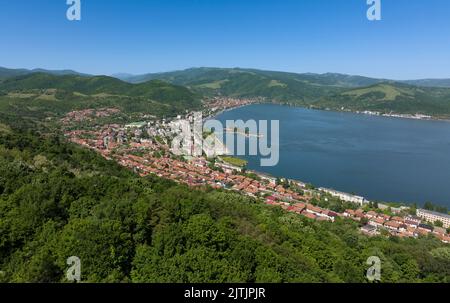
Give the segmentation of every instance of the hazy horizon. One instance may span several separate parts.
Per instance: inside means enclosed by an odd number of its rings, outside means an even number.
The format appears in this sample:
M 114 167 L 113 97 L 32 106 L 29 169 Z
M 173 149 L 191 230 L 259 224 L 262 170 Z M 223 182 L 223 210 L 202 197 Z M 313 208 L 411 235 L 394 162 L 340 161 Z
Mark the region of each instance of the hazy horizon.
M 431 80 L 435 80 L 450 79 L 450 75 L 447 77 L 438 77 L 418 78 L 414 78 L 396 79 L 385 77 L 374 77 L 369 75 L 353 74 L 349 74 L 341 72 L 326 72 L 322 73 L 312 72 L 296 72 L 280 70 L 266 69 L 262 69 L 251 67 L 237 67 L 239 66 L 231 67 L 205 66 L 196 66 L 173 70 L 155 71 L 146 72 L 137 74 L 124 71 L 125 72 L 114 72 L 109 74 L 105 73 L 96 73 L 94 74 L 80 70 L 68 67 L 55 68 L 45 67 L 37 66 L 39 67 L 15 67 L 0 65 L 0 68 L 14 69 L 39 70 L 41 69 L 51 71 L 62 71 L 64 70 L 69 71 L 73 71 L 81 74 L 85 74 L 95 76 L 107 76 L 114 77 L 118 75 L 140 76 L 141 75 L 152 74 L 167 73 L 187 70 L 192 69 L 209 68 L 232 69 L 252 69 L 264 71 L 268 71 L 288 73 L 301 74 L 314 74 L 318 75 L 331 74 L 338 74 L 350 76 L 358 76 L 377 79 L 383 79 L 397 81 Z

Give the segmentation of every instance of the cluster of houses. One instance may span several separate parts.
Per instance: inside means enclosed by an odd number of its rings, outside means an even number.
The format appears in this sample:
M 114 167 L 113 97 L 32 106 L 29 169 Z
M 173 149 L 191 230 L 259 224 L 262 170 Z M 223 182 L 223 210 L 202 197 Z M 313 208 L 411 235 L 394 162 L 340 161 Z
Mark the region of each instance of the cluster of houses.
M 318 207 L 308 203 L 299 202 L 294 204 L 282 201 L 277 198 L 273 196 L 266 197 L 266 204 L 270 205 L 279 206 L 286 210 L 286 211 L 298 214 L 314 220 L 321 221 L 329 221 L 334 222 L 337 217 L 339 217 L 339 214 L 330 210 Z
M 398 237 L 417 237 L 421 235 L 433 234 L 446 243 L 450 243 L 450 238 L 445 229 L 450 227 L 450 216 L 418 209 L 417 216 L 391 216 L 373 211 L 366 212 L 361 209 L 354 210 L 349 209 L 341 213 L 318 207 L 310 203 L 314 195 L 325 193 L 345 201 L 363 206 L 369 202 L 362 197 L 324 188 L 315 191 L 307 189 L 304 183 L 288 179 L 289 184 L 294 184 L 302 191 L 297 191 L 279 184 L 276 178 L 262 173 L 252 172 L 255 177 L 242 173 L 242 168 L 222 161 L 210 162 L 204 157 L 174 157 L 170 152 L 170 148 L 166 142 L 149 139 L 158 136 L 164 137 L 171 134 L 169 121 L 154 121 L 128 124 L 124 127 L 114 124 L 100 127 L 96 130 L 70 130 L 65 133 L 69 140 L 73 142 L 95 150 L 108 159 L 112 159 L 144 176 L 152 174 L 194 187 L 207 185 L 212 187 L 236 191 L 252 197 L 265 198 L 267 204 L 281 207 L 287 211 L 301 215 L 314 220 L 334 222 L 339 217 L 368 222 L 361 228 L 361 232 L 367 235 L 379 235 L 382 229 Z M 72 119 L 76 121 L 83 121 L 93 116 L 102 117 L 117 113 L 115 109 L 72 111 L 65 119 Z M 217 106 L 231 105 L 243 100 L 234 100 L 227 98 L 216 98 Z M 443 223 L 444 228 L 434 227 L 423 222 L 435 222 L 439 220 Z M 148 136 L 143 136 L 144 131 Z
M 127 137 L 125 132 L 120 126 L 116 124 L 103 126 L 99 129 L 95 130 L 73 130 L 65 132 L 65 136 L 72 142 L 92 149 L 101 150 L 109 149 L 111 150 L 116 148 L 120 146 L 127 141 Z
M 281 207 L 287 211 L 294 213 L 319 221 L 327 221 L 334 222 L 338 217 L 351 219 L 360 222 L 364 219 L 367 223 L 360 229 L 363 234 L 370 236 L 380 235 L 383 229 L 392 235 L 400 237 L 415 237 L 424 236 L 431 234 L 435 236 L 445 243 L 450 243 L 450 237 L 445 228 L 437 227 L 423 223 L 422 219 L 416 216 L 409 215 L 404 217 L 398 216 L 390 216 L 386 214 L 373 211 L 366 212 L 361 209 L 354 210 L 348 209 L 341 213 L 335 212 L 315 206 L 309 203 L 290 203 L 280 200 L 273 196 L 266 197 L 266 204 Z
M 264 102 L 265 98 L 235 98 L 219 96 L 218 97 L 214 97 L 204 102 L 206 116 L 209 116 L 225 110 L 239 107 L 252 104 Z
M 422 120 L 431 120 L 433 116 L 418 113 L 414 114 L 397 114 L 392 112 L 390 113 L 384 113 L 376 111 L 371 111 L 365 110 L 367 111 L 356 111 L 356 113 L 369 115 L 378 116 L 392 117 L 401 118 L 413 119 Z M 345 110 L 345 108 L 341 108 L 341 110 Z M 352 110 L 348 110 L 346 111 L 350 111 Z
M 386 214 L 373 211 L 364 212 L 362 209 L 354 210 L 349 209 L 343 213 L 344 217 L 347 217 L 357 221 L 366 220 L 367 224 L 361 228 L 362 232 L 369 235 L 379 235 L 381 230 L 386 230 L 392 235 L 400 237 L 412 237 L 425 236 L 429 234 L 432 234 L 439 238 L 443 243 L 450 243 L 450 237 L 447 233 L 446 228 L 436 227 L 425 223 L 421 217 L 409 215 L 405 216 L 390 216 Z
M 67 114 L 66 115 L 61 121 L 63 125 L 67 125 L 71 124 L 75 122 L 92 121 L 97 118 L 108 117 L 120 113 L 120 110 L 116 108 L 102 108 L 100 109 L 88 109 L 76 111 L 72 111 Z
M 121 165 L 135 170 L 143 176 L 152 174 L 194 187 L 203 186 L 207 185 L 217 189 L 219 188 L 237 191 L 252 197 L 263 197 L 269 195 L 277 196 L 277 199 L 288 201 L 305 201 L 311 198 L 308 196 L 302 195 L 290 189 L 286 189 L 282 186 L 276 184 L 276 179 L 269 180 L 260 178 L 256 179 L 244 175 L 240 173 L 241 168 L 224 163 L 215 163 L 215 168 L 223 168 L 220 170 L 212 169 L 209 161 L 202 157 L 197 157 L 184 161 L 174 158 L 169 155 L 157 158 L 149 154 L 142 156 L 138 156 L 130 154 L 117 154 L 113 156 Z
M 185 160 L 172 156 L 168 144 L 159 142 L 155 140 L 143 139 L 136 140 L 129 137 L 136 138 L 134 130 L 140 129 L 141 125 L 133 124 L 124 128 L 114 125 L 108 125 L 94 131 L 84 130 L 67 131 L 66 135 L 70 141 L 95 150 L 107 159 L 113 159 L 122 165 L 135 171 L 143 176 L 152 174 L 194 187 L 207 185 L 216 188 L 222 188 L 237 191 L 252 197 L 261 197 L 272 195 L 283 201 L 304 201 L 311 198 L 277 184 L 277 179 L 267 175 L 254 172 L 255 178 L 242 174 L 242 167 L 232 165 L 223 161 L 215 161 L 213 170 L 210 162 L 204 157 L 189 157 Z M 165 151 L 163 155 L 154 153 L 159 151 Z M 297 186 L 304 186 L 302 182 L 297 182 Z

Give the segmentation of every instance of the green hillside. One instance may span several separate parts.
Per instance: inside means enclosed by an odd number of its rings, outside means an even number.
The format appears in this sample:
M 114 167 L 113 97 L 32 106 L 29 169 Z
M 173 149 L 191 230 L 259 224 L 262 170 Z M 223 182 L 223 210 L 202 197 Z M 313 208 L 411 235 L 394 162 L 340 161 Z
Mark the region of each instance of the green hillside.
M 294 80 L 298 82 L 314 85 L 319 85 L 345 87 L 354 87 L 365 86 L 384 81 L 382 80 L 359 76 L 355 76 L 333 73 L 320 74 L 306 73 L 302 74 L 285 72 L 260 70 L 254 69 L 232 68 L 208 68 L 194 68 L 178 71 L 162 73 L 148 74 L 129 77 L 125 77 L 126 81 L 137 83 L 154 79 L 160 79 L 183 85 L 195 85 L 200 82 L 211 81 L 218 81 L 227 79 L 237 75 L 243 75 L 252 76 L 258 78 L 270 78 L 274 80 L 285 81 Z
M 153 74 L 131 77 L 127 78 L 127 81 L 137 83 L 154 79 L 158 79 L 180 85 L 185 85 L 196 91 L 206 94 L 219 94 L 237 97 L 257 97 L 262 96 L 277 101 L 311 101 L 331 93 L 340 92 L 345 88 L 362 86 L 380 82 L 381 80 L 373 79 L 364 77 L 335 74 L 301 74 L 235 68 L 231 69 L 219 68 L 195 68 L 185 70 L 165 73 Z
M 162 79 L 166 81 L 173 82 L 182 85 L 187 85 L 196 84 L 196 82 L 201 81 L 223 81 L 232 75 L 238 73 L 246 73 L 250 75 L 257 75 L 270 78 L 277 80 L 294 80 L 315 85 L 334 86 L 348 88 L 362 87 L 384 82 L 397 82 L 416 86 L 435 87 L 450 87 L 450 79 L 428 79 L 406 80 L 397 80 L 379 79 L 361 76 L 336 73 L 326 73 L 322 74 L 308 73 L 294 73 L 273 71 L 269 71 L 254 69 L 232 68 L 191 68 L 185 70 L 169 72 L 138 75 L 120 74 L 114 75 L 127 82 L 137 83 L 155 79 Z
M 378 111 L 384 113 L 388 113 L 392 112 L 396 113 L 411 114 L 421 113 L 441 117 L 450 117 L 450 89 L 446 88 L 439 88 L 419 87 L 397 83 L 383 83 L 363 88 L 354 89 L 325 97 L 320 100 L 313 103 L 312 105 L 319 108 L 342 109 L 364 111 L 362 110 Z
M 12 77 L 14 77 L 26 74 L 28 73 L 28 70 L 24 69 L 9 69 L 1 67 L 0 68 L 0 81 L 7 78 Z
M 196 91 L 208 95 L 222 95 L 236 97 L 266 97 L 269 102 L 278 102 L 323 109 L 362 111 L 368 110 L 386 113 L 413 114 L 419 113 L 446 118 L 450 117 L 450 89 L 445 87 L 438 87 L 418 86 L 387 80 L 331 73 L 323 74 L 300 74 L 249 69 L 195 68 L 182 71 L 156 74 L 151 74 L 129 78 L 128 81 L 138 82 L 150 79 L 159 79 L 181 85 L 185 85 Z M 435 83 L 440 84 L 436 79 L 427 84 Z M 441 84 L 445 84 L 445 80 L 441 80 Z
M 93 77 L 88 77 L 69 75 L 59 76 L 42 73 L 36 73 L 17 77 L 9 78 L 0 83 L 0 110 L 11 110 L 17 112 L 24 112 L 40 114 L 49 113 L 57 114 L 66 112 L 73 109 L 94 108 L 109 106 L 119 107 L 124 111 L 130 113 L 138 112 L 160 115 L 171 115 L 187 109 L 193 109 L 201 106 L 200 96 L 193 93 L 187 88 L 156 80 L 138 84 L 132 84 L 110 77 L 103 76 Z
M 31 69 L 33 70 L 25 69 L 10 69 L 8 68 L 0 67 L 0 81 L 1 81 L 8 78 L 26 75 L 34 73 L 46 73 L 54 75 L 69 75 L 90 76 L 87 74 L 79 73 L 75 71 L 71 70 L 57 70 L 35 69 Z

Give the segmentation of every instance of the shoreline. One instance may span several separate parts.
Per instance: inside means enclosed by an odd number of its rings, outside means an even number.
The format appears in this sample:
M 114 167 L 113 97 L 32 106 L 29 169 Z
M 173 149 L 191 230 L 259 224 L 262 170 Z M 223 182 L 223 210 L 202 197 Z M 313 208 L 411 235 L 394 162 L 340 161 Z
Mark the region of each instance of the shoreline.
M 344 110 L 325 108 L 320 108 L 310 107 L 299 105 L 284 103 L 263 103 L 266 104 L 270 104 L 284 106 L 313 110 L 329 112 L 342 113 L 350 113 L 354 114 L 370 116 L 379 117 L 392 118 L 412 120 L 423 121 L 435 121 L 450 122 L 450 117 L 446 118 L 440 118 L 432 115 L 416 114 L 415 115 L 409 114 L 394 113 L 390 114 L 383 114 L 378 112 L 374 112 L 366 110 L 365 111 L 361 110 L 361 111 Z
M 355 111 L 348 111 L 329 109 L 325 109 L 311 108 L 303 106 L 298 105 L 294 105 L 283 103 L 263 102 L 265 103 L 260 103 L 248 104 L 231 108 L 226 109 L 213 114 L 207 119 L 215 118 L 219 115 L 223 113 L 251 105 L 266 104 L 299 108 L 320 111 L 340 113 L 347 113 L 360 115 L 390 118 L 411 120 L 424 121 L 431 121 L 450 122 L 450 118 L 446 119 L 430 116 L 426 118 L 421 118 L 402 116 L 398 116 L 399 114 L 394 114 L 390 115 L 386 114 L 373 114 L 365 112 Z M 414 205 L 423 206 L 425 202 L 422 203 L 418 202 L 406 202 L 384 201 L 368 199 L 362 195 L 361 196 L 365 199 L 370 202 L 376 202 L 391 206 L 391 204 L 397 204 L 403 206 L 410 207 Z M 292 179 L 284 176 L 275 176 L 269 173 L 253 169 L 248 169 L 258 175 L 264 175 L 269 176 L 275 178 L 282 178 L 296 182 L 299 182 L 305 184 L 310 184 L 301 180 Z M 312 184 L 315 186 L 319 186 L 319 184 Z M 353 195 L 348 193 L 343 191 L 346 194 Z
M 378 112 L 374 112 L 366 110 L 360 110 L 358 111 L 321 108 L 310 107 L 306 106 L 286 103 L 278 102 L 261 102 L 257 103 L 247 104 L 235 107 L 225 109 L 212 114 L 205 118 L 205 120 L 213 118 L 217 116 L 226 112 L 244 107 L 253 105 L 257 105 L 261 104 L 285 106 L 290 107 L 321 111 L 327 112 L 344 113 L 349 113 L 353 114 L 369 116 L 378 117 L 391 118 L 412 120 L 423 121 L 433 121 L 450 122 L 450 117 L 444 118 L 430 115 L 420 114 L 416 113 L 415 115 L 411 114 L 391 113 L 393 114 L 383 114 Z
M 267 104 L 265 103 L 254 103 L 250 104 L 246 104 L 234 107 L 227 108 L 211 114 L 203 118 L 203 122 L 205 122 L 207 120 L 214 118 L 218 117 L 217 116 L 227 112 L 230 111 L 245 107 L 258 104 Z

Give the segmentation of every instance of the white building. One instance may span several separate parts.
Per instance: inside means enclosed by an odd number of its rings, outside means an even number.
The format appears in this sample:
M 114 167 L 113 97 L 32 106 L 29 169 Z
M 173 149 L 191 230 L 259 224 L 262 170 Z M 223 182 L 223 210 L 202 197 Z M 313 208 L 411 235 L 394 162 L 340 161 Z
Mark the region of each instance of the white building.
M 450 215 L 436 212 L 422 209 L 417 209 L 417 216 L 429 222 L 435 223 L 436 221 L 440 221 L 443 223 L 443 227 L 448 228 L 450 227 Z
M 127 129 L 139 129 L 144 127 L 148 124 L 145 122 L 134 122 L 136 123 L 132 123 L 125 125 L 126 130 Z
M 242 172 L 242 167 L 237 166 L 226 163 L 218 163 L 216 162 L 215 166 L 222 168 L 224 171 L 225 172 L 229 174 L 233 173 L 235 171 Z
M 337 197 L 343 201 L 354 203 L 361 205 L 368 203 L 368 202 L 364 197 L 353 195 L 346 193 L 340 192 L 335 190 L 324 188 L 319 188 L 320 191 L 327 193 L 335 197 Z
M 261 179 L 266 181 L 272 184 L 276 184 L 277 178 L 272 176 L 268 174 L 260 173 L 262 172 L 257 172 L 249 171 L 249 172 L 257 174 Z

